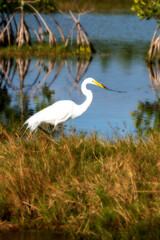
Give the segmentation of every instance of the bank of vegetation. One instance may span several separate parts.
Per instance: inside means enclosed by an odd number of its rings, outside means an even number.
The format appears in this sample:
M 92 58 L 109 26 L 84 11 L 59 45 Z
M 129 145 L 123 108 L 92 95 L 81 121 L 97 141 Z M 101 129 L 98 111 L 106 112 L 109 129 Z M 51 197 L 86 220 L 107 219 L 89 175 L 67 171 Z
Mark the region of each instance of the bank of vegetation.
M 77 239 L 159 239 L 160 237 L 160 170 L 160 158 L 159 154 L 160 150 L 160 132 L 151 132 L 145 142 L 142 138 L 135 138 L 128 136 L 121 139 L 115 136 L 114 140 L 103 140 L 94 133 L 87 137 L 84 133 L 78 134 L 74 133 L 62 136 L 54 142 L 53 138 L 40 131 L 31 136 L 27 133 L 22 136 L 16 127 L 8 130 L 1 124 L 0 131 L 0 231 L 28 229 L 48 229 L 53 232 L 60 233 Z
M 38 44 L 34 43 L 33 42 L 32 47 L 25 45 L 23 47 L 19 48 L 18 49 L 16 45 L 6 47 L 0 49 L 0 56 L 3 60 L 3 58 L 8 59 L 15 57 L 16 58 L 20 58 L 25 59 L 33 57 L 48 59 L 52 58 L 61 57 L 76 56 L 83 57 L 92 56 L 91 53 L 81 52 L 77 51 L 75 43 L 73 47 L 67 47 L 67 48 L 63 45 L 56 46 L 51 46 L 47 43 L 36 45 Z
M 51 53 L 52 54 L 64 54 L 72 52 L 72 54 L 91 54 L 95 52 L 95 50 L 86 31 L 80 22 L 80 17 L 82 13 L 78 13 L 76 17 L 70 9 L 70 17 L 73 21 L 73 25 L 70 31 L 66 37 L 63 32 L 63 27 L 58 22 L 51 11 L 55 9 L 54 4 L 51 5 L 51 0 L 46 2 L 49 9 L 46 13 L 50 18 L 50 25 L 44 17 L 43 12 L 39 12 L 42 10 L 44 11 L 48 8 L 44 8 L 39 4 L 42 2 L 43 5 L 46 1 L 26 1 L 27 0 L 16 1 L 10 5 L 10 1 L 0 0 L 0 55 L 2 56 L 5 51 L 10 55 L 19 52 L 24 53 L 23 49 L 25 46 L 25 55 L 33 55 L 32 51 L 38 56 L 38 47 L 40 46 L 42 54 L 47 56 L 50 55 L 46 50 L 46 42 Z M 55 32 L 55 28 L 58 29 L 61 39 L 57 40 Z M 76 35 L 76 48 L 73 44 L 73 39 L 74 32 Z M 26 18 L 27 13 L 31 17 L 29 18 L 30 22 Z M 32 22 L 38 26 L 34 27 Z M 35 45 L 38 45 L 36 50 Z

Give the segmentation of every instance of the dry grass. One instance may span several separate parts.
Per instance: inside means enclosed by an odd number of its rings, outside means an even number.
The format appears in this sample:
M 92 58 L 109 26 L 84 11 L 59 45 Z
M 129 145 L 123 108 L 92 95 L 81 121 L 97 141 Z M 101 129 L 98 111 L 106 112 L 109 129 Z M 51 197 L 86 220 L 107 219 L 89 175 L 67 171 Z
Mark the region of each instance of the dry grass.
M 72 235 L 77 239 L 81 237 L 93 239 L 143 239 L 160 239 L 160 159 L 159 155 L 160 145 L 160 133 L 152 134 L 147 141 L 143 141 L 143 139 L 135 140 L 130 137 L 113 141 L 99 139 L 95 133 L 89 137 L 82 135 L 76 135 L 65 136 L 59 139 L 57 143 L 41 132 L 36 134 L 30 138 L 22 137 L 13 133 L 8 134 L 2 126 L 0 132 L 0 200 L 0 229 L 3 230 L 10 224 L 10 226 L 22 228 L 42 229 L 46 228 Z

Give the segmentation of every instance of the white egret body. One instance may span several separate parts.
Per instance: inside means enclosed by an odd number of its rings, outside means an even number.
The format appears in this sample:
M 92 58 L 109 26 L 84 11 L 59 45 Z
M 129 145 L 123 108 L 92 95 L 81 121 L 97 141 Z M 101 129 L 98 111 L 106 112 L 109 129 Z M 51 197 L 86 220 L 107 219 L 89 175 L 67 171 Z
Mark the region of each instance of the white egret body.
M 90 89 L 89 91 L 86 87 L 87 84 L 93 84 L 103 88 L 107 88 L 104 85 L 99 83 L 92 78 L 86 78 L 83 82 L 81 86 L 81 89 L 82 93 L 86 96 L 86 100 L 81 104 L 79 105 L 74 102 L 70 100 L 61 100 L 43 109 L 32 116 L 23 124 L 28 124 L 27 128 L 29 128 L 32 132 L 36 130 L 38 126 L 42 123 L 48 123 L 54 125 L 54 128 L 60 123 L 64 122 L 70 119 L 76 118 L 82 114 L 87 110 L 91 103 L 93 98 L 93 94 Z

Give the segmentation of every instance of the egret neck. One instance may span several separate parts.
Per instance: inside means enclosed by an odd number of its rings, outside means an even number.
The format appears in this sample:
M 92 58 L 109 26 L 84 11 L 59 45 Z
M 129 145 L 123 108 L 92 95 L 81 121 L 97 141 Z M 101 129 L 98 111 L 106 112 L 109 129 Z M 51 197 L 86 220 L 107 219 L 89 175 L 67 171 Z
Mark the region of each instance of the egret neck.
M 81 104 L 76 106 L 79 108 L 75 109 L 76 115 L 76 117 L 81 115 L 82 114 L 87 110 L 91 103 L 93 99 L 93 95 L 92 91 L 86 88 L 86 85 L 90 82 L 84 81 L 82 84 L 81 89 L 82 93 L 86 96 L 86 100 Z

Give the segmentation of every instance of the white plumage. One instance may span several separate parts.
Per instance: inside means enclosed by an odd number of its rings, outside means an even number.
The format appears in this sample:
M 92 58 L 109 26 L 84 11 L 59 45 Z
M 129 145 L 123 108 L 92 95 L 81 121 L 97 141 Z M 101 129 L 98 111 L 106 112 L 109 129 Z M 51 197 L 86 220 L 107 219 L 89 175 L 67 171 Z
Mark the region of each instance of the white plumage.
M 74 102 L 70 100 L 61 100 L 43 109 L 32 116 L 23 124 L 27 124 L 27 128 L 29 128 L 32 132 L 36 130 L 38 126 L 42 123 L 46 123 L 54 125 L 54 128 L 60 123 L 64 122 L 70 119 L 77 117 L 82 114 L 87 110 L 91 103 L 93 98 L 93 95 L 91 91 L 86 88 L 87 83 L 88 84 L 93 84 L 103 88 L 107 88 L 104 85 L 99 83 L 92 78 L 86 78 L 83 82 L 81 88 L 82 93 L 86 96 L 86 99 L 82 104 L 78 105 Z

